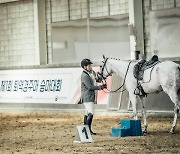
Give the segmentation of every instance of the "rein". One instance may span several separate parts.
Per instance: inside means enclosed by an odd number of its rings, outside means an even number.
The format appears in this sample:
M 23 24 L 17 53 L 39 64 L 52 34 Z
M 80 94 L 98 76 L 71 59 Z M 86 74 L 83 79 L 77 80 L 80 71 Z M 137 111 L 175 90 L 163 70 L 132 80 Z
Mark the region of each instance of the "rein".
M 111 93 L 122 92 L 126 90 L 127 89 L 124 89 L 120 91 L 119 90 L 124 86 L 126 78 L 130 65 L 132 61 L 130 61 L 127 68 L 126 73 L 124 78 L 123 83 L 118 89 L 112 91 L 107 88 L 106 88 L 108 92 L 107 92 L 103 90 L 105 93 Z M 108 72 L 108 76 L 112 76 L 111 75 L 108 71 L 106 65 L 106 61 L 107 63 L 108 57 L 105 61 L 104 65 L 102 69 L 102 73 L 101 74 L 104 80 L 102 80 L 102 83 L 104 84 L 108 83 L 106 81 L 106 78 L 103 77 L 103 71 L 105 67 L 107 74 Z

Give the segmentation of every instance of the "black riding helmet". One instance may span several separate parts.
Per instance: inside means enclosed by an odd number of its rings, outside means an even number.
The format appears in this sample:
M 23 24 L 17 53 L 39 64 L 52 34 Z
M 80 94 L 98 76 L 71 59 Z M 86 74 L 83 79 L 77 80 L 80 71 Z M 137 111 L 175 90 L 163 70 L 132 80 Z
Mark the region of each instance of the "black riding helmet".
M 83 59 L 81 62 L 81 66 L 83 69 L 85 65 L 86 66 L 92 64 L 94 64 L 89 60 L 91 59 Z

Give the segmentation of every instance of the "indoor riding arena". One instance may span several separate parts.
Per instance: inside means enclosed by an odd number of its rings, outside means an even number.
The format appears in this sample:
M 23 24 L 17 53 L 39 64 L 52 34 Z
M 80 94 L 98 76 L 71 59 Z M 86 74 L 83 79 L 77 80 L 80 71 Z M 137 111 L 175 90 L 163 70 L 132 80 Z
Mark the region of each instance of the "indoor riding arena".
M 180 0 L 0 0 L 0 154 L 97 154 L 162 153 L 180 153 L 180 30 Z

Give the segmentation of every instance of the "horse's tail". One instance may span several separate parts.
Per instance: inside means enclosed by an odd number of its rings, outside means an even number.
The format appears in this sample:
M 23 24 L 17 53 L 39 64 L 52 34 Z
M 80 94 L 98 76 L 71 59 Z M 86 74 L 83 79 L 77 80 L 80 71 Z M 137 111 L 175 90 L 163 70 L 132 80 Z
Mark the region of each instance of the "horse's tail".
M 178 81 L 177 85 L 178 85 L 177 93 L 179 101 L 180 101 L 180 66 L 178 66 L 178 71 L 179 77 L 177 83 Z
M 180 66 L 178 66 L 179 74 L 180 72 Z M 180 74 L 179 75 L 180 77 Z
M 178 69 L 180 73 L 180 66 L 178 66 Z

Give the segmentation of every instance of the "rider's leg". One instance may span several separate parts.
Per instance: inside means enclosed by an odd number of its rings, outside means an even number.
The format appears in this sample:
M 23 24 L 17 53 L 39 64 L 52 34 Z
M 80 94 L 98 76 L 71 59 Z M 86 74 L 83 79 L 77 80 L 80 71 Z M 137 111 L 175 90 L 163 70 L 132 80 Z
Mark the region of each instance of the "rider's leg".
M 89 126 L 90 132 L 92 135 L 96 135 L 97 134 L 92 131 L 92 126 L 91 128 L 94 113 L 94 102 L 84 102 L 85 108 L 86 109 L 88 113 L 87 120 L 87 125 Z

